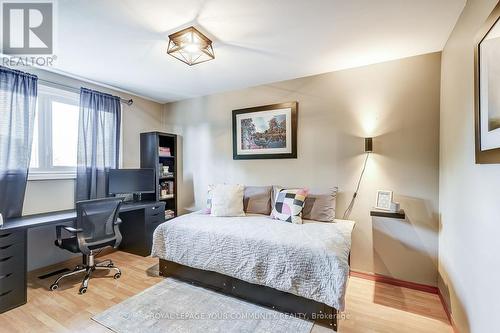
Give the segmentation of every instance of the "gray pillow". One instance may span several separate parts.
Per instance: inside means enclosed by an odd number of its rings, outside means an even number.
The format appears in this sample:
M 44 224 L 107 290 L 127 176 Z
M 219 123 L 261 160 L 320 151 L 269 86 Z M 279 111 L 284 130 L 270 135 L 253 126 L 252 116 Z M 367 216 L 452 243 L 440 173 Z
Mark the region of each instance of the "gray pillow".
M 258 214 L 270 215 L 271 211 L 271 196 L 272 186 L 245 186 L 243 199 L 244 209 L 245 213 Z
M 338 188 L 334 186 L 334 188 L 324 191 L 320 191 L 310 190 L 306 198 L 302 214 L 303 219 L 319 221 L 324 222 L 333 222 L 335 218 L 335 209 L 336 199 Z

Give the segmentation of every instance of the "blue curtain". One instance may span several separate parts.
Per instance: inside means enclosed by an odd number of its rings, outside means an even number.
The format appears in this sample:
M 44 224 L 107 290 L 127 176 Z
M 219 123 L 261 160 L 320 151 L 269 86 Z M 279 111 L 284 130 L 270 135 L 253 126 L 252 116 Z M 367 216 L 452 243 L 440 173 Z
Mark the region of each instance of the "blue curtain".
M 22 212 L 28 172 L 33 134 L 37 92 L 37 76 L 0 66 L 0 213 L 5 217 L 21 216 Z
M 107 193 L 107 171 L 111 168 L 117 168 L 119 163 L 119 150 L 121 111 L 120 97 L 118 97 L 84 88 L 80 89 L 80 107 L 78 141 L 76 197 L 77 201 L 106 197 Z

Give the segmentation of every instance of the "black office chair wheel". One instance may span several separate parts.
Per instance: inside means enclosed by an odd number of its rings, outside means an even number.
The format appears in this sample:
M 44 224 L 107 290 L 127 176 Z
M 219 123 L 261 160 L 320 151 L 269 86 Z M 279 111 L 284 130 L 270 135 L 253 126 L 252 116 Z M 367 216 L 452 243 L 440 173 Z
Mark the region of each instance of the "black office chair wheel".
M 50 285 L 49 289 L 52 291 L 56 290 L 56 288 L 57 290 L 59 286 L 57 285 L 59 284 L 54 284 Z
M 87 287 L 82 287 L 79 289 L 79 293 L 82 294 L 86 293 L 87 289 Z
M 114 279 L 119 279 L 121 277 L 121 273 L 115 273 L 114 275 Z

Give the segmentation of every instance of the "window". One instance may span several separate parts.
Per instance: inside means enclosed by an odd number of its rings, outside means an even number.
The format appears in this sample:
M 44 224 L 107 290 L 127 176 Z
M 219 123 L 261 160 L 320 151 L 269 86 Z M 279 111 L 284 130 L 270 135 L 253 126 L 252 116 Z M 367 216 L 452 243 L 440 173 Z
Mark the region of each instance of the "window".
M 79 108 L 79 94 L 39 85 L 32 149 L 29 173 L 29 179 L 41 179 L 74 178 L 76 173 Z

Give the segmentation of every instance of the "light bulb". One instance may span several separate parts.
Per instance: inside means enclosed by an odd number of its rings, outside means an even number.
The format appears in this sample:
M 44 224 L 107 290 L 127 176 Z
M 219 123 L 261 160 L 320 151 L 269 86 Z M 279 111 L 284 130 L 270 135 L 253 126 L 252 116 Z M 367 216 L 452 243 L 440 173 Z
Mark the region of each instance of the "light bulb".
M 184 51 L 185 50 L 190 53 L 194 53 L 199 52 L 199 45 L 195 43 L 189 43 L 184 47 Z

